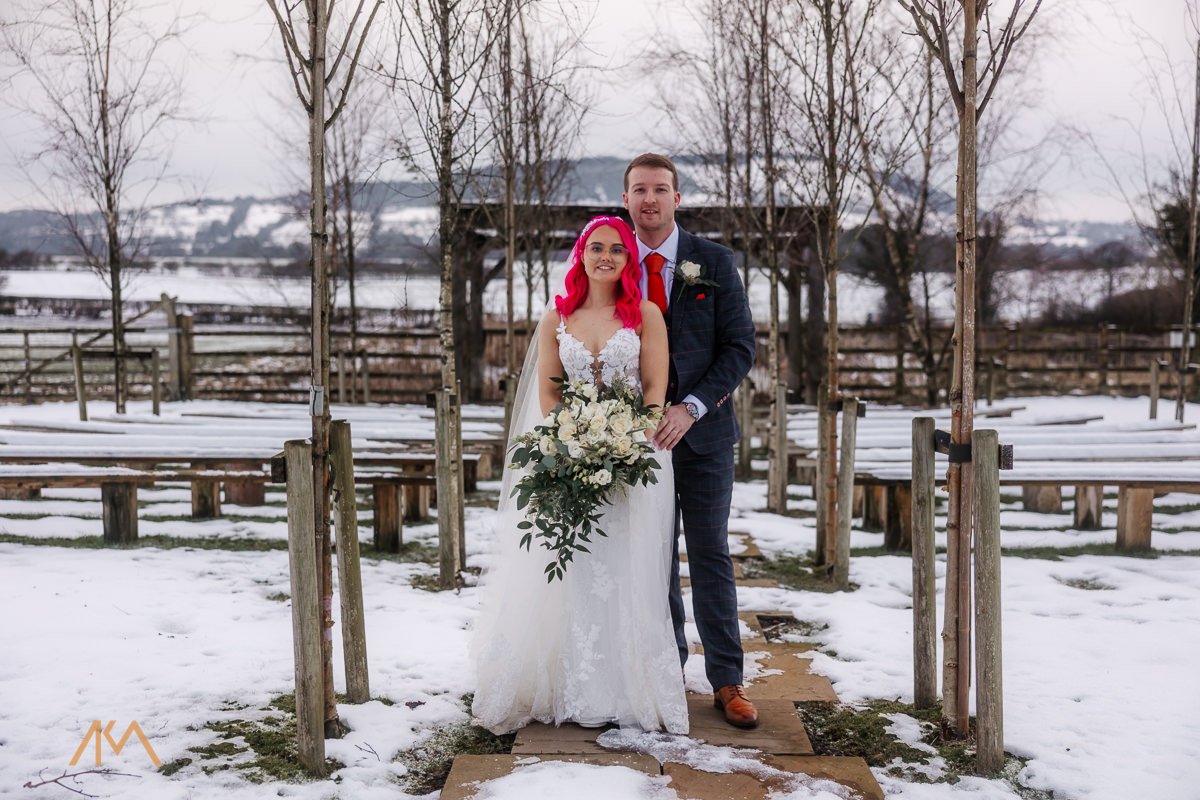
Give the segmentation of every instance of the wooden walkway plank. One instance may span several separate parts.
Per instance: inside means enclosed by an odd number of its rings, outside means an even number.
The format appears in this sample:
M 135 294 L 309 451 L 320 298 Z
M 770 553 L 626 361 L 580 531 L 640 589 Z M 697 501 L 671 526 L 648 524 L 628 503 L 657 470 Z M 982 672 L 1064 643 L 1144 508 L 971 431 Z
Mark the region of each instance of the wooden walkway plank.
M 524 764 L 533 761 L 535 757 L 518 755 L 459 755 L 455 759 L 445 785 L 440 794 L 441 800 L 468 800 L 477 794 L 482 782 L 499 778 L 509 774 Z M 621 766 L 654 776 L 661 775 L 661 767 L 655 758 L 644 754 L 604 751 L 592 754 L 546 755 L 536 760 L 584 763 L 600 766 Z
M 700 771 L 682 764 L 666 763 L 662 773 L 672 778 L 669 786 L 682 798 L 693 800 L 767 800 L 772 790 L 776 792 L 786 790 L 786 780 L 764 782 L 746 773 L 717 773 Z M 787 773 L 822 780 L 829 780 L 847 787 L 864 800 L 883 800 L 884 793 L 864 759 L 852 757 L 816 756 L 780 756 L 764 758 L 766 765 Z

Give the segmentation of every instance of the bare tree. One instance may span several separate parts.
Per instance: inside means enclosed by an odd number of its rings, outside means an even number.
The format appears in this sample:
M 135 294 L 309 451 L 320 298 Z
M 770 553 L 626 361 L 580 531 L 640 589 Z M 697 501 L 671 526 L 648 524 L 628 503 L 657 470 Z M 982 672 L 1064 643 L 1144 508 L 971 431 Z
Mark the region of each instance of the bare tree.
M 103 279 L 111 295 L 115 396 L 116 413 L 126 413 L 127 375 L 123 298 L 130 271 L 140 253 L 147 197 L 166 172 L 169 153 L 165 136 L 169 127 L 182 118 L 182 89 L 179 71 L 173 67 L 169 50 L 180 43 L 189 20 L 174 14 L 161 24 L 152 23 L 131 0 L 55 0 L 12 6 L 0 19 L 0 41 L 17 73 L 15 92 L 9 95 L 21 111 L 37 121 L 42 137 L 40 146 L 25 162 L 26 171 L 46 202 L 56 210 L 86 262 Z
M 439 331 L 443 390 L 452 401 L 439 404 L 437 430 L 439 453 L 447 455 L 437 475 L 439 537 L 442 544 L 440 586 L 454 589 L 462 566 L 462 483 L 460 390 L 455 300 L 465 288 L 456 268 L 466 221 L 461 210 L 480 158 L 490 146 L 494 134 L 485 117 L 481 94 L 497 37 L 495 0 L 397 0 L 403 41 L 397 56 L 397 69 L 390 77 L 412 135 L 399 143 L 402 157 L 414 169 L 427 176 L 436 187 L 439 218 L 437 250 L 440 268 Z
M 471 301 L 478 295 L 481 315 L 483 289 L 503 270 L 506 287 L 506 416 L 515 390 L 518 348 L 515 342 L 515 283 L 518 248 L 522 248 L 526 289 L 525 320 L 533 320 L 533 289 L 538 276 L 533 251 L 540 253 L 540 278 L 548 284 L 551 243 L 556 232 L 547 227 L 547 207 L 560 201 L 561 190 L 572 173 L 572 156 L 580 139 L 589 91 L 578 79 L 585 68 L 576 57 L 583 32 L 578 23 L 565 9 L 532 0 L 500 0 L 495 23 L 499 30 L 494 68 L 485 75 L 487 89 L 482 96 L 494 134 L 490 169 L 479 175 L 479 193 L 482 198 L 503 197 L 501 214 L 488 222 L 499 232 L 506 248 L 503 260 L 480 276 Z
M 357 288 L 357 279 L 360 266 L 360 251 L 373 232 L 389 193 L 382 183 L 374 180 L 387 159 L 388 139 L 383 130 L 384 94 L 381 85 L 359 81 L 354 88 L 353 101 L 329 128 L 329 146 L 327 154 L 327 182 L 329 186 L 330 242 L 330 287 L 331 307 L 335 307 L 339 280 L 344 271 L 348 292 L 348 317 L 351 359 L 359 359 Z M 352 402 L 357 390 L 351 386 Z
M 810 292 L 825 297 L 824 307 L 810 310 L 824 320 L 824 335 L 813 337 L 810 357 L 825 391 L 818 394 L 826 400 L 819 412 L 820 423 L 819 472 L 825 484 L 817 489 L 818 521 L 816 563 L 831 565 L 844 588 L 847 565 L 835 563 L 834 537 L 829 535 L 837 520 L 837 434 L 835 405 L 839 397 L 838 281 L 843 255 L 843 232 L 860 227 L 849 222 L 848 215 L 859 198 L 856 189 L 861 171 L 856 129 L 874 129 L 881 108 L 891 97 L 886 91 L 868 94 L 857 89 L 882 68 L 865 57 L 877 43 L 871 34 L 877 28 L 880 3 L 876 0 L 858 4 L 843 0 L 819 0 L 814 3 L 796 3 L 785 31 L 783 49 L 802 77 L 795 92 L 784 97 L 790 102 L 787 117 L 793 122 L 785 130 L 792 151 L 800 155 L 785 176 L 791 196 L 802 199 L 811 212 L 817 273 L 810 282 Z M 889 48 L 878 48 L 886 60 L 893 51 Z
M 1017 42 L 1024 36 L 1042 4 L 1035 0 L 1030 8 L 1026 0 L 1012 0 L 1007 13 L 992 17 L 989 0 L 906 0 L 899 0 L 900 6 L 909 12 L 919 37 L 939 63 L 959 117 L 958 180 L 956 195 L 956 280 L 955 363 L 951 385 L 952 442 L 958 445 L 969 444 L 972 436 L 975 387 L 975 315 L 977 121 L 987 107 Z M 943 671 L 944 685 L 943 718 L 961 737 L 969 734 L 969 703 L 971 628 L 970 557 L 972 527 L 972 479 L 970 463 L 952 462 L 948 470 L 950 500 L 947 524 L 947 575 Z M 961 22 L 962 42 L 951 41 Z M 987 47 L 979 53 L 980 39 Z
M 312 434 L 315 535 L 321 558 L 321 585 L 324 632 L 322 640 L 325 699 L 325 737 L 336 738 L 342 734 L 333 687 L 332 648 L 332 559 L 330 535 L 331 487 L 329 467 L 330 415 L 328 391 L 330 371 L 329 338 L 330 301 L 328 280 L 326 154 L 326 133 L 344 112 L 370 30 L 384 0 L 358 0 L 345 19 L 336 19 L 332 31 L 330 14 L 335 0 L 306 0 L 301 14 L 297 4 L 278 0 L 265 0 L 275 18 L 293 88 L 308 120 L 308 161 L 310 169 L 310 217 L 312 273 L 312 302 L 310 414 L 312 421 Z M 306 765 L 311 772 L 324 773 L 324 763 Z
M 1187 0 L 1182 10 L 1187 19 L 1190 59 L 1187 65 L 1173 64 L 1164 44 L 1144 35 L 1142 53 L 1151 101 L 1160 119 L 1167 123 L 1170 142 L 1169 155 L 1163 160 L 1150 156 L 1145 139 L 1141 139 L 1141 191 L 1134 190 L 1118 171 L 1111 159 L 1087 132 L 1083 132 L 1119 191 L 1142 232 L 1178 269 L 1183 290 L 1182 331 L 1177 367 L 1179 389 L 1175 404 L 1175 420 L 1182 422 L 1187 405 L 1187 389 L 1189 365 L 1193 358 L 1193 334 L 1196 322 L 1196 294 L 1200 289 L 1200 255 L 1198 241 L 1200 222 L 1200 9 L 1194 0 Z
M 518 191 L 521 201 L 517 222 L 525 254 L 523 277 L 527 288 L 525 318 L 530 321 L 536 318 L 533 302 L 535 284 L 541 283 L 543 303 L 549 304 L 552 293 L 550 279 L 555 234 L 544 225 L 549 207 L 560 202 L 573 177 L 573 159 L 579 149 L 588 109 L 595 92 L 593 86 L 585 81 L 587 67 L 579 62 L 576 55 L 587 28 L 578 20 L 545 12 L 545 5 L 523 7 L 518 16 L 518 52 L 513 59 L 519 66 L 521 103 L 518 109 Z

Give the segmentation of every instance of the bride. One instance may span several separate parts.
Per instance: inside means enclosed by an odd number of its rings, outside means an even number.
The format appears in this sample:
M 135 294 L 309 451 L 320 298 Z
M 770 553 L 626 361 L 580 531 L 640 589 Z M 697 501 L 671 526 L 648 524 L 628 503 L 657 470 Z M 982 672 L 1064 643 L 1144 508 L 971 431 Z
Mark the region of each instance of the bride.
M 599 523 L 607 537 L 593 537 L 589 550 L 568 565 L 563 579 L 547 583 L 543 571 L 549 555 L 535 544 L 527 551 L 519 547 L 518 522 L 525 518 L 509 495 L 520 474 L 506 466 L 490 563 L 481 580 L 480 612 L 472 645 L 478 680 L 471 713 L 483 726 L 497 733 L 510 732 L 534 720 L 554 724 L 569 722 L 598 727 L 613 722 L 625 727 L 683 733 L 688 731 L 687 707 L 668 601 L 675 491 L 669 451 L 656 451 L 658 483 L 615 492 Z M 668 338 L 659 307 L 640 298 L 636 240 L 628 224 L 615 217 L 596 217 L 586 225 L 576 243 L 564 290 L 540 323 L 525 362 L 512 418 L 512 437 L 533 429 L 559 401 L 556 377 L 609 384 L 618 376 L 642 390 L 646 404 L 664 405 L 668 376 Z

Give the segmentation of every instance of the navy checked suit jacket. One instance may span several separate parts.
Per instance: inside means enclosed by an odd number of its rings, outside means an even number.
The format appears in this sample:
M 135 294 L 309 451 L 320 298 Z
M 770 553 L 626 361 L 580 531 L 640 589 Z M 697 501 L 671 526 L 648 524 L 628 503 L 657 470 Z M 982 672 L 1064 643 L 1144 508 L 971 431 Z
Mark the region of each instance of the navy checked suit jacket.
M 710 455 L 737 442 L 740 433 L 730 396 L 748 373 L 755 360 L 755 331 L 745 290 L 729 249 L 689 234 L 681 228 L 675 268 L 689 261 L 701 265 L 703 278 L 716 282 L 717 286 L 701 285 L 688 286 L 678 275 L 674 281 L 666 320 L 669 334 L 670 368 L 667 400 L 676 404 L 691 393 L 703 402 L 708 411 L 685 435 L 684 440 L 698 455 Z

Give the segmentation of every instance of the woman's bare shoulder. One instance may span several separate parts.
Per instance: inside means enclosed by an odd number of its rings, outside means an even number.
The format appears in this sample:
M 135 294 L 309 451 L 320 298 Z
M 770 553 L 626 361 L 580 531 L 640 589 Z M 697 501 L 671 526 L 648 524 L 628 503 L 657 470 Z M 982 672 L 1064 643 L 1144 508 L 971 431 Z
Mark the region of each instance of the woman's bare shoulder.
M 650 319 L 663 320 L 663 315 L 658 305 L 653 302 L 646 300 L 642 300 L 640 306 L 641 313 L 644 320 Z

